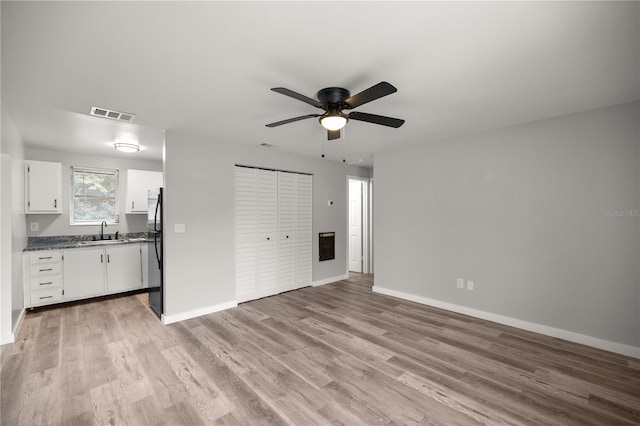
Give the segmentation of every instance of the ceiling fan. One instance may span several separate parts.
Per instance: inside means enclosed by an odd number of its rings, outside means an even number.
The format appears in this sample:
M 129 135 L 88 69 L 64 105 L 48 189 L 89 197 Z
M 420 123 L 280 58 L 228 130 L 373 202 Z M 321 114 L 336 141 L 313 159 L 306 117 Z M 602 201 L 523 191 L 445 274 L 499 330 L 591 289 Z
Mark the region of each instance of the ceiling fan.
M 265 125 L 270 128 L 314 117 L 320 117 L 319 121 L 328 132 L 328 141 L 340 138 L 341 130 L 349 120 L 356 120 L 396 128 L 400 127 L 405 121 L 401 119 L 355 111 L 345 114 L 342 110 L 349 110 L 382 97 L 395 93 L 397 89 L 388 82 L 381 82 L 351 97 L 349 90 L 338 87 L 331 87 L 320 90 L 317 94 L 317 100 L 300 94 L 291 90 L 281 87 L 271 88 L 272 91 L 288 96 L 324 110 L 325 114 L 310 114 L 296 117 L 272 123 Z

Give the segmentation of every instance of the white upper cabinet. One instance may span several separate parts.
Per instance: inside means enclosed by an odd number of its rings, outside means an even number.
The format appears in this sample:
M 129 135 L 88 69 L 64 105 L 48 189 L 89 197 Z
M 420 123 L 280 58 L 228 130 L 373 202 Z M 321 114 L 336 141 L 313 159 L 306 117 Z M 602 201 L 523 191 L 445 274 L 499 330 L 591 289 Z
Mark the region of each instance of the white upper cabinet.
M 62 213 L 62 164 L 60 163 L 27 160 L 25 164 L 25 213 L 30 214 L 58 214 Z
M 126 194 L 126 203 L 125 214 L 146 214 L 148 207 L 148 190 L 159 188 L 163 186 L 163 172 L 127 169 Z

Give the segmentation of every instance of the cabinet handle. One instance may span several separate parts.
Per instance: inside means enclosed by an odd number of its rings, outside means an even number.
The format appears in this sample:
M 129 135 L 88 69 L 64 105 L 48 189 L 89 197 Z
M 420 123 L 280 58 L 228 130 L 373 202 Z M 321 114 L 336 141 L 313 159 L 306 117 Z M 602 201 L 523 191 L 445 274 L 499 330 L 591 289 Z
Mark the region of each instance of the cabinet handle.
M 134 210 L 135 202 L 136 201 L 132 201 L 132 210 Z
M 52 282 L 42 282 L 38 284 L 41 286 L 44 285 L 50 285 L 54 283 Z
M 57 199 L 54 199 L 54 208 L 57 208 Z
M 107 254 L 107 262 L 110 263 L 110 256 L 111 255 Z
M 103 259 L 103 255 L 101 253 L 101 263 L 104 263 Z
M 47 268 L 49 269 L 41 269 L 38 271 L 43 272 L 48 271 L 52 271 L 52 268 Z
M 270 240 L 270 237 L 267 237 L 267 240 Z
M 54 296 L 47 296 L 45 297 L 39 297 L 40 300 L 47 299 L 49 299 L 53 297 Z
M 287 234 L 286 238 L 288 239 L 289 237 Z
M 39 257 L 40 260 L 51 259 L 52 257 L 50 256 L 48 257 Z

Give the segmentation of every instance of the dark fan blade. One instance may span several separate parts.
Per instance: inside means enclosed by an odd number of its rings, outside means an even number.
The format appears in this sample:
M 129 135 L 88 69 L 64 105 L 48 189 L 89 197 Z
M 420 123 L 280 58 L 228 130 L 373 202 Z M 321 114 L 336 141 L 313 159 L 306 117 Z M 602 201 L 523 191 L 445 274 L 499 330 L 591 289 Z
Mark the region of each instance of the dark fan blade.
M 348 105 L 348 109 L 352 109 L 364 104 L 370 102 L 374 100 L 391 94 L 396 92 L 397 90 L 394 86 L 387 82 L 381 82 L 343 101 Z
M 405 120 L 383 116 L 365 113 L 359 112 L 352 112 L 348 114 L 349 119 L 368 122 L 381 125 L 397 128 L 403 125 Z
M 306 115 L 292 118 L 272 123 L 268 124 L 265 125 L 268 127 L 274 127 L 294 122 L 306 119 L 320 116 L 320 114 L 308 114 L 310 115 Z
M 330 130 L 328 130 L 328 140 L 332 140 L 339 139 L 341 134 L 340 130 L 334 130 L 336 131 Z
M 306 103 L 316 107 L 324 109 L 324 106 L 318 101 L 314 99 L 310 98 L 288 89 L 280 87 L 272 88 L 271 90 L 284 95 L 288 96 Z

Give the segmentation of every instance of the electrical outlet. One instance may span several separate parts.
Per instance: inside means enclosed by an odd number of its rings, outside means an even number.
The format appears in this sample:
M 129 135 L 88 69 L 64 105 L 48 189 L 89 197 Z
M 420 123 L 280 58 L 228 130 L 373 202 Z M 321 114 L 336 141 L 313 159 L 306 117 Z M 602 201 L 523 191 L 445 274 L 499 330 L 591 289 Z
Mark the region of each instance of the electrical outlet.
M 464 288 L 464 279 L 460 278 L 458 278 L 457 281 L 457 288 L 462 288 L 460 289 Z
M 468 280 L 467 283 L 467 289 L 473 291 L 474 289 L 474 281 Z
M 30 231 L 39 231 L 39 223 L 37 222 L 31 222 L 30 225 Z
M 175 233 L 182 233 L 186 232 L 186 228 L 185 224 L 175 224 Z

